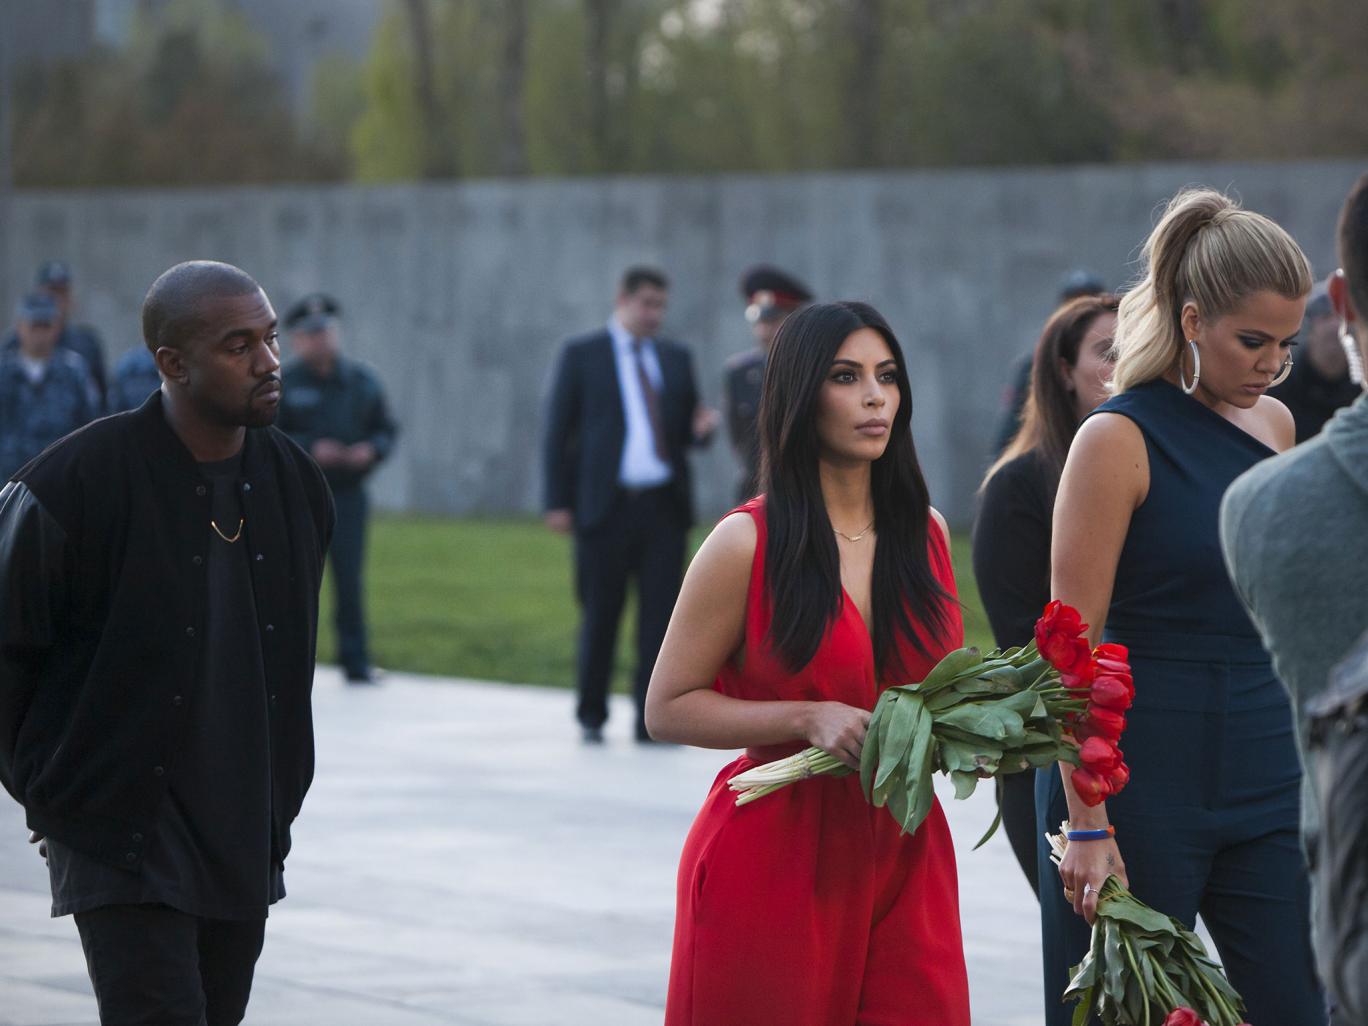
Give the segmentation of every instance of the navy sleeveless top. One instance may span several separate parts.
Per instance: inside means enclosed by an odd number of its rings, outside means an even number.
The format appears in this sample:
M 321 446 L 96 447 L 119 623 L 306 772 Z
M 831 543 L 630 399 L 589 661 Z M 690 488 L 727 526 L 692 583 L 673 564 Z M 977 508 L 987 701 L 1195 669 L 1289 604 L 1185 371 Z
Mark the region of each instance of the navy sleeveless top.
M 1276 453 L 1268 446 L 1166 380 L 1155 380 L 1135 387 L 1106 401 L 1093 412 L 1123 414 L 1141 429 L 1148 453 L 1150 482 L 1147 497 L 1134 512 L 1117 568 L 1107 627 L 1108 635 L 1219 636 L 1236 643 L 1251 642 L 1262 652 L 1259 636 L 1230 583 L 1219 540 L 1219 506 L 1230 483 L 1256 463 Z

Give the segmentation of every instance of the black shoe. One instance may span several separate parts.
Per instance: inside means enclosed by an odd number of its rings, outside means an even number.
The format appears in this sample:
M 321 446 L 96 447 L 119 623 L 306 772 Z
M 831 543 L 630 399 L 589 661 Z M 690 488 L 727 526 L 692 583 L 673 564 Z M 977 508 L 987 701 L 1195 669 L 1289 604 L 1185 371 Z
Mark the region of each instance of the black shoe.
M 582 740 L 585 745 L 601 745 L 605 742 L 602 727 L 596 726 L 584 726 L 582 729 Z
M 347 671 L 345 675 L 346 680 L 349 685 L 373 685 L 379 682 L 372 671 L 368 669 Z

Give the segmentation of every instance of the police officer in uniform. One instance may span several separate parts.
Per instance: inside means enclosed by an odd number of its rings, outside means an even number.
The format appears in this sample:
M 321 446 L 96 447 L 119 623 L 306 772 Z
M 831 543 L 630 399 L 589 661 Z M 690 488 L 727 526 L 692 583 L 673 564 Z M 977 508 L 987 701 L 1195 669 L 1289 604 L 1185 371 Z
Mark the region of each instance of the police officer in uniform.
M 724 371 L 724 406 L 731 446 L 743 468 L 736 489 L 736 502 L 745 502 L 759 491 L 759 442 L 757 420 L 762 385 L 768 352 L 780 326 L 789 313 L 812 301 L 813 296 L 808 288 L 791 275 L 772 266 L 758 265 L 747 270 L 741 277 L 740 290 L 746 305 L 745 316 L 752 328 L 757 347 L 728 359 Z
M 95 419 L 100 413 L 99 399 L 86 362 L 74 352 L 58 345 L 62 319 L 56 302 L 46 292 L 32 292 L 19 301 L 14 346 L 0 355 L 0 484 L 55 441 Z
M 161 378 L 153 354 L 144 346 L 139 346 L 127 352 L 115 362 L 106 397 L 106 408 L 111 414 L 139 408 L 152 392 L 158 391 L 161 385 Z
M 57 347 L 76 353 L 84 360 L 100 405 L 96 415 L 103 411 L 107 383 L 102 339 L 96 330 L 88 325 L 72 323 L 72 276 L 69 266 L 64 261 L 50 260 L 39 266 L 36 277 L 36 288 L 51 298 L 57 308 Z M 11 352 L 18 348 L 18 337 L 12 334 L 6 341 L 6 350 Z
M 363 570 L 368 501 L 364 483 L 368 475 L 391 452 L 397 432 L 377 376 L 367 366 L 340 354 L 339 305 L 330 295 L 315 293 L 303 297 L 288 310 L 284 319 L 294 357 L 282 370 L 283 396 L 277 424 L 311 455 L 322 469 L 335 498 L 337 518 L 331 549 L 339 661 L 350 684 L 374 683 L 368 648 L 363 601 Z

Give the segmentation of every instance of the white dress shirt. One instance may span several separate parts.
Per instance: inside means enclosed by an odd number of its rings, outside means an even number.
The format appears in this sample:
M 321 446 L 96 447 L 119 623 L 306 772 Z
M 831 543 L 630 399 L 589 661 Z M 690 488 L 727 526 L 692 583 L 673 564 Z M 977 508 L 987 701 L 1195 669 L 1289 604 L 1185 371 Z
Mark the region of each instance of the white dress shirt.
M 636 358 L 632 350 L 633 337 L 614 316 L 607 325 L 612 339 L 625 423 L 625 436 L 619 468 L 619 485 L 635 489 L 656 487 L 666 483 L 672 478 L 672 467 L 657 455 L 649 414 L 638 376 Z M 656 389 L 659 402 L 663 404 L 663 377 L 653 342 L 650 338 L 642 340 L 641 357 L 647 375 Z

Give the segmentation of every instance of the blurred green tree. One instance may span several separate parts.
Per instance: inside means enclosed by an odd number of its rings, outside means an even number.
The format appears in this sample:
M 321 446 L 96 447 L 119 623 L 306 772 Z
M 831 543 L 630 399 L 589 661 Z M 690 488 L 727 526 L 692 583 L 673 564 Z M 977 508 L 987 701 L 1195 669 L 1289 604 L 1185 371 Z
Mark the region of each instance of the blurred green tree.
M 48 66 L 22 66 L 15 84 L 15 177 L 18 185 L 40 187 L 91 185 L 184 185 L 208 182 L 254 182 L 333 177 L 345 172 L 304 144 L 291 119 L 280 81 L 270 68 L 266 43 L 234 7 L 210 0 L 173 0 L 155 9 L 139 6 L 126 52 L 98 51 L 81 59 Z
M 1168 159 L 1274 159 L 1362 154 L 1367 149 L 1368 25 L 1360 0 L 1285 0 L 1275 5 L 1250 5 L 1240 0 L 677 0 L 389 0 L 363 61 L 331 55 L 314 69 L 311 116 L 302 122 L 289 114 L 264 42 L 228 0 L 171 0 L 142 6 L 130 46 L 70 64 L 23 70 L 16 80 L 15 167 L 23 185 L 137 184 L 355 178 L 364 182 L 522 174 L 758 172 Z

